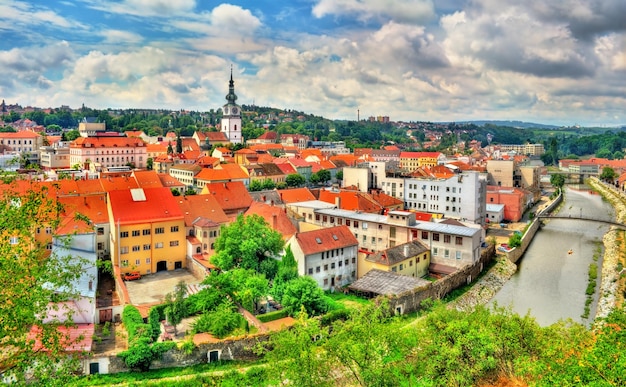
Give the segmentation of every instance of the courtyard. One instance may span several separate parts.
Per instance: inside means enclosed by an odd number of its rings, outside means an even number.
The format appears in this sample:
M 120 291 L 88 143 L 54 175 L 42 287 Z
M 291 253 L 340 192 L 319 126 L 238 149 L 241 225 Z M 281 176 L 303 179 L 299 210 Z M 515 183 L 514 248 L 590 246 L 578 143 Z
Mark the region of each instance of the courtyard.
M 162 271 L 152 274 L 143 276 L 141 279 L 133 281 L 125 281 L 125 285 L 127 289 L 131 304 L 136 305 L 152 305 L 163 302 L 167 293 L 173 292 L 175 287 L 180 281 L 184 281 L 188 285 L 197 285 L 202 282 L 185 269 L 179 269 L 171 271 Z

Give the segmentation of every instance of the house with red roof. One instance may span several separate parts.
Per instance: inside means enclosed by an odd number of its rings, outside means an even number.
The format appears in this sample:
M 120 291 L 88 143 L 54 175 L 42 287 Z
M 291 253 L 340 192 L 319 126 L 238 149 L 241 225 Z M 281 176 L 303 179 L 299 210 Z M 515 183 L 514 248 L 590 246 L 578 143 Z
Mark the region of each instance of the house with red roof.
M 269 225 L 274 230 L 280 232 L 283 237 L 283 240 L 288 241 L 298 230 L 287 215 L 284 209 L 280 207 L 256 201 L 252 201 L 250 208 L 245 213 L 245 215 L 251 215 L 255 214 L 261 216 Z
M 258 163 L 258 153 L 250 149 L 245 148 L 234 152 L 234 160 L 236 164 L 243 165 L 254 164 Z
M 98 171 L 114 167 L 123 167 L 131 165 L 135 168 L 144 169 L 148 159 L 146 143 L 141 138 L 125 137 L 104 137 L 80 137 L 70 143 L 70 165 L 77 165 L 93 164 Z
M 312 201 L 317 199 L 308 188 L 302 187 L 304 188 L 295 188 L 279 190 L 278 191 L 279 194 L 283 203 L 288 204 L 301 202 Z
M 235 182 L 211 183 L 205 185 L 202 190 L 201 194 L 213 195 L 227 216 L 232 219 L 236 218 L 240 214 L 245 213 L 252 203 L 253 200 L 245 186 L 242 182 L 237 181 Z
M 420 167 L 427 166 L 436 166 L 440 164 L 444 163 L 446 158 L 444 154 L 440 152 L 400 152 L 400 168 L 408 171 L 412 171 Z
M 160 271 L 172 270 L 186 267 L 186 252 L 184 215 L 176 199 L 172 194 L 169 188 L 140 188 L 113 190 L 108 192 L 108 197 L 107 201 L 111 234 L 111 254 L 115 275 L 136 271 L 142 274 L 148 274 Z
M 244 167 L 237 164 L 221 164 L 212 169 L 204 168 L 196 175 L 196 187 L 201 188 L 208 184 L 213 183 L 240 182 L 247 188 L 249 185 L 249 176 L 247 171 Z
M 338 226 L 296 233 L 288 242 L 298 265 L 298 274 L 308 276 L 314 279 L 323 290 L 333 290 L 347 285 L 356 280 L 357 266 L 358 242 L 346 225 Z
M 277 140 L 278 140 L 278 136 L 277 132 L 271 131 L 267 131 L 257 138 L 255 139 L 249 139 L 246 141 L 248 145 L 271 144 L 276 144 Z

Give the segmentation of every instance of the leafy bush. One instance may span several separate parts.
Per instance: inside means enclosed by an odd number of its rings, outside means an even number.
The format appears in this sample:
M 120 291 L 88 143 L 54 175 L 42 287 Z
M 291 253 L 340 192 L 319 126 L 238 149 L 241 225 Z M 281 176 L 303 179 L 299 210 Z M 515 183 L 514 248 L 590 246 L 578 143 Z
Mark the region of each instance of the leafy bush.
M 224 302 L 213 313 L 203 313 L 193 325 L 193 329 L 195 333 L 208 332 L 219 338 L 223 338 L 238 328 L 242 326 L 244 318 L 240 314 L 236 312 L 234 307 L 231 302 Z
M 288 311 L 285 309 L 281 309 L 283 310 L 279 310 L 260 315 L 256 316 L 260 321 L 264 323 L 274 321 L 288 316 Z
M 189 315 L 194 315 L 198 314 L 202 312 L 207 312 L 214 311 L 221 302 L 225 299 L 222 293 L 212 288 L 204 288 L 197 293 L 189 296 L 186 300 L 187 306 L 187 310 Z
M 152 307 L 149 312 L 148 319 L 148 324 L 150 327 L 150 335 L 153 341 L 157 340 L 161 332 L 161 321 L 159 309 Z
M 152 361 L 161 357 L 163 353 L 175 347 L 175 342 L 151 343 L 149 337 L 142 337 L 137 339 L 129 349 L 118 354 L 119 357 L 123 359 L 125 363 L 129 368 L 138 370 L 144 372 L 149 370 Z
M 521 234 L 517 233 L 515 233 L 509 238 L 508 245 L 512 248 L 513 248 L 521 246 L 521 238 L 522 238 Z
M 335 321 L 340 320 L 344 320 L 344 321 L 349 318 L 350 314 L 350 310 L 343 308 L 345 309 L 338 309 L 332 310 L 327 313 L 321 317 L 321 324 L 325 326 L 330 324 Z
M 131 305 L 127 305 L 123 310 L 122 317 L 122 321 L 124 326 L 128 333 L 128 341 L 131 342 L 136 338 L 142 337 L 150 332 L 150 327 L 146 324 L 144 322 L 139 311 L 135 306 Z

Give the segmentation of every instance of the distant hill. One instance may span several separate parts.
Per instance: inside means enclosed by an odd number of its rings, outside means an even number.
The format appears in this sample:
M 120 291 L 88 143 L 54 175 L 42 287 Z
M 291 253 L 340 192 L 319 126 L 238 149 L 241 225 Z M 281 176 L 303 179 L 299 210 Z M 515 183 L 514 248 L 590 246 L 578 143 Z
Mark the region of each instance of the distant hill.
M 484 126 L 488 124 L 493 125 L 500 126 L 504 126 L 518 128 L 530 128 L 549 129 L 553 129 L 560 128 L 560 126 L 543 124 L 528 122 L 519 121 L 501 120 L 476 120 L 472 121 L 456 122 L 459 123 L 470 123 L 479 126 Z

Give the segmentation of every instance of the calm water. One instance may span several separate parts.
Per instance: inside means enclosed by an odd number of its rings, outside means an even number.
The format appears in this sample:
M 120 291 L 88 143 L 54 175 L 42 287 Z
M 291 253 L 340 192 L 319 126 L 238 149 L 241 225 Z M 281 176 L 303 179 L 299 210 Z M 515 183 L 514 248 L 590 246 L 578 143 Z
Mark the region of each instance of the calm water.
M 496 295 L 490 304 L 496 303 L 501 306 L 511 306 L 513 311 L 522 315 L 528 313 L 535 318 L 540 325 L 547 326 L 561 319 L 570 318 L 577 322 L 589 324 L 592 320 L 582 319 L 586 298 L 585 292 L 588 281 L 588 268 L 593 259 L 594 252 L 601 244 L 603 235 L 608 231 L 609 226 L 599 223 L 565 219 L 563 220 L 550 220 L 535 236 L 531 244 L 522 258 L 517 272 Z M 565 200 L 558 215 L 592 217 L 596 219 L 612 221 L 614 217 L 614 212 L 611 206 L 598 195 L 590 194 L 588 190 L 576 190 L 568 188 L 565 195 Z M 595 314 L 596 296 L 590 314 L 591 319 Z M 600 273 L 601 257 L 598 263 L 598 273 Z M 573 254 L 567 254 L 571 248 Z

